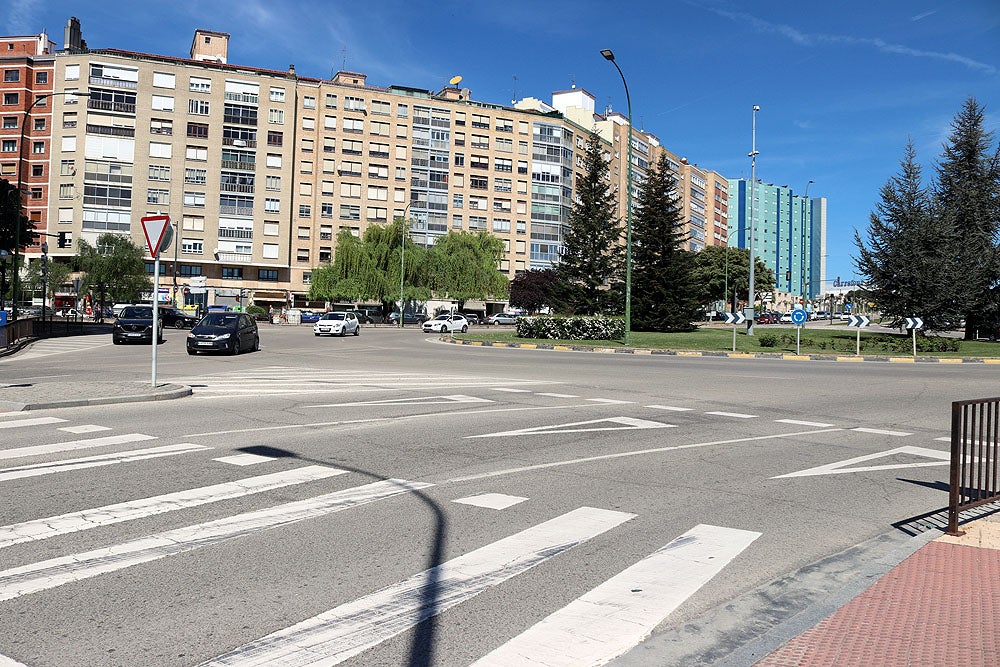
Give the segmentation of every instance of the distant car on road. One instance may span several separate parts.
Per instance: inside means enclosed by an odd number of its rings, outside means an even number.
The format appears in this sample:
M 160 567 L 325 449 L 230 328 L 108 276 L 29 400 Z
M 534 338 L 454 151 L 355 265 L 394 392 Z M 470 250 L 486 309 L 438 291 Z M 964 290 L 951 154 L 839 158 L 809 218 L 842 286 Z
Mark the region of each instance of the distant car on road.
M 793 323 L 791 311 L 786 313 L 782 313 L 779 318 L 780 323 Z
M 382 322 L 382 318 L 379 314 L 365 310 L 360 309 L 348 311 L 349 312 L 354 313 L 360 324 L 374 324 Z
M 313 331 L 315 336 L 328 335 L 332 336 L 337 335 L 342 337 L 350 333 L 356 336 L 360 334 L 360 324 L 355 314 L 349 311 L 334 311 L 323 314 L 318 321 L 314 324 Z
M 426 314 L 417 314 L 406 312 L 408 313 L 404 313 L 403 324 L 422 324 L 429 319 Z M 399 312 L 394 312 L 390 314 L 390 323 L 398 325 L 399 321 Z
M 113 344 L 122 344 L 128 342 L 153 343 L 153 315 L 151 306 L 125 306 L 113 324 Z M 164 340 L 162 334 L 163 322 L 161 319 L 158 323 L 158 334 L 157 339 L 161 344 Z
M 164 327 L 172 327 L 177 329 L 190 328 L 194 327 L 198 322 L 198 318 L 194 315 L 176 308 L 162 307 L 158 309 L 158 315 L 162 320 Z
M 256 321 L 249 314 L 222 311 L 209 313 L 198 322 L 187 335 L 186 343 L 187 353 L 193 355 L 202 351 L 225 351 L 235 356 L 244 350 L 255 351 L 259 350 L 259 335 Z
M 469 322 L 462 314 L 458 313 L 453 314 L 445 313 L 423 323 L 422 328 L 424 332 L 428 333 L 432 332 L 447 333 L 451 333 L 458 331 L 464 333 L 468 331 L 469 326 Z
M 513 325 L 515 322 L 515 316 L 504 313 L 496 313 L 488 318 L 487 322 L 491 325 Z
M 477 313 L 463 313 L 464 316 L 468 321 L 470 325 L 476 325 L 480 324 L 480 319 Z
M 321 318 L 321 314 L 313 311 L 306 310 L 302 310 L 300 314 L 300 323 L 314 323 L 318 322 Z

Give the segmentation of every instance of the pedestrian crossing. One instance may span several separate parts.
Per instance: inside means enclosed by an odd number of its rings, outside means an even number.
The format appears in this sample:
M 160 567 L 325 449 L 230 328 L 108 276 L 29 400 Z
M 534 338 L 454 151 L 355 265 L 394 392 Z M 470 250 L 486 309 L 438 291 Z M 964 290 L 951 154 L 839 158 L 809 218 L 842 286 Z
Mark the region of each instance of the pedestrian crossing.
M 97 348 L 112 345 L 109 335 L 89 335 L 87 336 L 71 336 L 63 338 L 53 338 L 43 339 L 33 343 L 26 349 L 13 356 L 5 358 L 0 358 L 0 363 L 16 359 L 19 363 L 25 361 L 61 355 L 83 355 Z
M 20 508 L 23 520 L 0 526 L 0 608 L 43 593 L 51 603 L 72 585 L 71 596 L 103 575 L 139 576 L 140 567 L 185 556 L 189 567 L 200 561 L 189 559 L 233 541 L 256 544 L 255 537 L 318 520 L 329 522 L 342 513 L 362 513 L 390 502 L 398 512 L 416 494 L 438 493 L 437 501 L 454 508 L 449 531 L 459 533 L 479 522 L 472 507 L 487 508 L 512 521 L 499 521 L 495 537 L 429 567 L 416 567 L 395 582 L 337 603 L 324 612 L 289 620 L 289 625 L 242 645 L 219 645 L 215 657 L 203 656 L 186 664 L 221 665 L 288 665 L 337 664 L 370 651 L 434 617 L 447 624 L 448 613 L 488 591 L 502 591 L 506 584 L 543 565 L 564 563 L 566 556 L 605 535 L 620 535 L 639 515 L 619 509 L 584 506 L 536 515 L 530 498 L 483 493 L 461 497 L 443 492 L 432 482 L 392 478 L 374 480 L 347 469 L 255 455 L 254 459 L 220 456 L 216 448 L 139 433 L 115 433 L 116 429 L 45 416 L 1 421 L 13 432 L 30 430 L 35 437 L 51 433 L 53 442 L 0 449 L 0 486 L 26 478 L 60 474 L 52 489 L 73 486 L 68 476 L 98 466 L 142 466 L 169 456 L 198 469 L 211 465 L 212 476 L 235 477 L 187 489 L 181 476 L 171 491 L 104 504 L 88 503 L 86 491 L 71 495 L 77 506 L 61 513 L 30 516 L 31 506 Z M 696 526 L 628 567 L 538 624 L 528 624 L 499 639 L 492 653 L 487 649 L 476 664 L 604 664 L 637 644 L 689 597 L 750 547 L 761 533 L 717 526 Z M 31 664 L 6 644 L 0 632 L 0 664 Z M 185 513 L 214 505 L 222 517 L 184 522 Z M 226 502 L 259 497 L 262 507 L 232 512 Z M 107 429 L 111 434 L 70 440 L 78 426 Z M 94 535 L 83 550 L 74 550 L 66 537 L 86 532 Z M 574 643 L 572 657 L 558 660 L 566 641 Z M 34 543 L 50 543 L 33 559 Z M 149 528 L 169 516 L 175 517 L 159 530 Z M 548 605 L 543 594 L 531 604 Z M 253 607 L 239 611 L 239 615 L 254 615 Z M 4 557 L 15 550 L 19 561 Z M 151 446 L 135 448 L 135 443 L 151 442 Z M 125 526 L 111 533 L 101 529 Z M 74 456 L 80 450 L 97 453 Z M 255 474 L 242 474 L 251 465 Z

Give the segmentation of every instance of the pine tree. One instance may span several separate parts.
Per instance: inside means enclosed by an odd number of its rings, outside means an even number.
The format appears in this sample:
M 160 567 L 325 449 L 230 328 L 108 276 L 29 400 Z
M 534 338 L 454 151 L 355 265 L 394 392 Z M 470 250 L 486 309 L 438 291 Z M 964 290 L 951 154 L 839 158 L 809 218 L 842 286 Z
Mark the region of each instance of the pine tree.
M 977 329 L 988 323 L 995 325 L 999 315 L 1000 257 L 997 246 L 1000 229 L 1000 148 L 992 148 L 994 134 L 984 129 L 985 109 L 970 97 L 952 122 L 952 129 L 937 169 L 938 179 L 935 200 L 941 216 L 948 219 L 954 230 L 947 250 L 961 274 L 956 301 L 966 320 L 965 337 L 970 339 L 976 336 Z
M 881 200 L 871 214 L 866 245 L 856 230 L 855 242 L 860 252 L 855 262 L 860 273 L 865 276 L 869 291 L 879 310 L 897 326 L 905 317 L 923 317 L 926 329 L 939 330 L 952 328 L 960 316 L 956 300 L 957 278 L 954 274 L 955 264 L 948 251 L 953 233 L 948 218 L 939 215 L 933 204 L 930 190 L 924 185 L 914 146 L 911 140 L 905 149 L 899 174 L 891 178 L 880 190 Z
M 632 317 L 633 329 L 645 331 L 689 331 L 695 328 L 692 322 L 701 317 L 699 295 L 693 284 L 694 253 L 683 248 L 688 238 L 683 232 L 684 222 L 677 190 L 677 181 L 665 156 L 661 156 L 658 162 L 648 173 L 639 190 L 633 222 L 633 244 Z
M 623 311 L 623 299 L 621 291 L 621 277 L 624 267 L 621 222 L 615 215 L 617 199 L 609 187 L 609 169 L 600 140 L 596 134 L 591 134 L 587 144 L 584 166 L 585 172 L 577 181 L 576 193 L 578 197 L 569 216 L 569 224 L 564 237 L 564 253 L 557 268 L 558 283 L 557 296 L 559 309 L 578 314 L 619 313 Z

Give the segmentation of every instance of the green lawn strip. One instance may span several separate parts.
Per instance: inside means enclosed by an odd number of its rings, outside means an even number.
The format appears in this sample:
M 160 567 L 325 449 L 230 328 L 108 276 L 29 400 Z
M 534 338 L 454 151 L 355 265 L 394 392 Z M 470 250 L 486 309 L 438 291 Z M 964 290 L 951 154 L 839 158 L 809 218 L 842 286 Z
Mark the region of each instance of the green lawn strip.
M 682 351 L 706 351 L 725 352 L 732 351 L 733 333 L 731 328 L 705 327 L 692 332 L 676 333 L 632 332 L 630 347 Z M 856 350 L 856 328 L 827 327 L 811 329 L 807 326 L 801 330 L 800 354 L 854 355 Z M 753 337 L 746 336 L 745 326 L 739 326 L 736 337 L 736 352 L 790 354 L 796 354 L 795 327 L 758 327 Z M 474 329 L 467 334 L 455 336 L 465 340 L 573 346 L 594 346 L 608 348 L 624 348 L 622 341 L 529 339 L 517 337 L 513 331 Z M 911 334 L 870 332 L 861 330 L 862 356 L 912 356 Z M 918 351 L 918 357 L 940 357 L 947 358 L 1000 356 L 1000 343 L 985 341 L 958 341 L 958 352 L 938 352 Z M 894 338 L 900 347 L 889 351 L 870 342 L 875 338 Z M 766 341 L 769 336 L 777 339 L 772 347 L 761 347 L 762 338 Z

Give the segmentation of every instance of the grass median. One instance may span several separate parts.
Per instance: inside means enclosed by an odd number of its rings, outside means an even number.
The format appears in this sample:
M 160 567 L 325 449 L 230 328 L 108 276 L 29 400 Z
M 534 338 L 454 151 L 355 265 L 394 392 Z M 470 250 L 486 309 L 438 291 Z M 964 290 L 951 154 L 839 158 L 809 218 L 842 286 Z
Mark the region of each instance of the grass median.
M 733 329 L 726 327 L 703 327 L 695 331 L 679 333 L 631 332 L 631 347 L 660 350 L 733 352 Z M 857 342 L 857 330 L 834 327 L 811 328 L 807 326 L 802 329 L 800 339 L 800 354 L 855 355 Z M 796 327 L 766 327 L 757 325 L 754 336 L 747 336 L 745 326 L 738 327 L 736 335 L 736 352 L 796 354 Z M 621 340 L 564 340 L 519 338 L 513 330 L 485 329 L 476 328 L 465 334 L 456 334 L 456 338 L 465 340 L 574 346 L 595 346 L 605 348 L 626 348 Z M 948 358 L 1000 356 L 1000 343 L 987 341 L 968 341 L 928 335 L 926 344 L 933 346 L 953 346 L 957 349 L 918 350 L 918 357 L 937 357 Z M 861 356 L 912 357 L 912 338 L 910 334 L 875 332 L 861 329 Z

